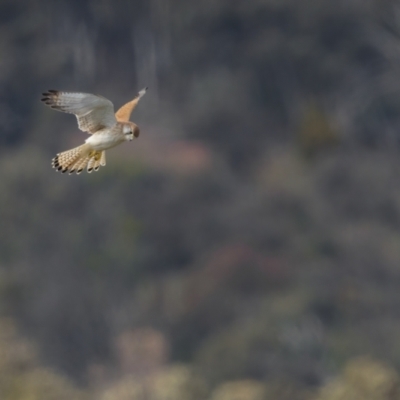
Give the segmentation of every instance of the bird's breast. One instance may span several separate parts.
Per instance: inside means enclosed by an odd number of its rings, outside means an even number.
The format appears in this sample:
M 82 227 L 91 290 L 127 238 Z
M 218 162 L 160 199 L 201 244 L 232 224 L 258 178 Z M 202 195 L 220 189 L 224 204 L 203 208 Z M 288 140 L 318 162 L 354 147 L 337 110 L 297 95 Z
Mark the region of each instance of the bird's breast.
M 116 146 L 124 141 L 124 138 L 122 134 L 118 134 L 109 129 L 105 130 L 99 131 L 91 135 L 86 141 L 86 143 L 90 144 L 94 150 L 105 150 Z

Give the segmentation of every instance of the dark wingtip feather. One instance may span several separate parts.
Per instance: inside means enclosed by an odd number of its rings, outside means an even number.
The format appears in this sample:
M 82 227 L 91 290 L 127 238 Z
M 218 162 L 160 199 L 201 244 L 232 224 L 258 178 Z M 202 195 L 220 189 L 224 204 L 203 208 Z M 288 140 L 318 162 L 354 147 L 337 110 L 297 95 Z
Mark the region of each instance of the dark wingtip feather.
M 59 91 L 55 90 L 48 90 L 47 92 L 43 92 L 42 95 L 41 101 L 46 102 L 47 105 L 50 105 L 51 103 L 51 98 L 59 93 Z

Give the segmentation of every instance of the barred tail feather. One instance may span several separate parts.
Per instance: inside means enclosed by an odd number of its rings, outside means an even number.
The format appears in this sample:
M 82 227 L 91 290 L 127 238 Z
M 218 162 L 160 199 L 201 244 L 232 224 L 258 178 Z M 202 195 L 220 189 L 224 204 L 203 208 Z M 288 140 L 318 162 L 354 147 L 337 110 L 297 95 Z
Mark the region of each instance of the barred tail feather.
M 79 174 L 81 173 L 86 166 L 89 161 L 89 157 L 88 156 L 80 160 L 78 167 L 77 165 L 77 169 L 76 173 Z
M 69 168 L 69 174 L 75 173 L 78 168 L 82 160 L 80 159 L 79 159 L 73 163 Z
M 77 165 L 81 166 L 79 162 L 82 158 L 86 158 L 89 154 L 91 149 L 88 144 L 83 144 L 83 145 L 61 153 L 57 154 L 55 158 L 52 161 L 52 166 L 58 171 L 64 173 L 68 171 L 75 170 Z
M 52 166 L 58 171 L 64 173 L 68 171 L 70 175 L 75 172 L 79 175 L 87 166 L 87 172 L 90 173 L 94 170 L 97 171 L 99 167 L 105 165 L 105 151 L 100 151 L 92 150 L 89 144 L 85 144 L 78 147 L 58 154 L 52 161 Z
M 98 171 L 99 168 L 101 164 L 101 160 L 103 159 L 105 151 L 94 151 L 89 154 L 90 158 L 90 159 L 87 166 L 87 172 L 90 173 L 94 170 L 94 171 Z
M 80 174 L 85 167 L 87 163 L 89 160 L 90 159 L 86 156 L 77 160 L 70 168 L 69 170 L 69 174 L 71 174 L 75 172 L 78 174 Z
M 89 159 L 87 166 L 87 172 L 90 173 L 92 172 L 95 162 L 96 162 L 95 157 L 93 157 Z

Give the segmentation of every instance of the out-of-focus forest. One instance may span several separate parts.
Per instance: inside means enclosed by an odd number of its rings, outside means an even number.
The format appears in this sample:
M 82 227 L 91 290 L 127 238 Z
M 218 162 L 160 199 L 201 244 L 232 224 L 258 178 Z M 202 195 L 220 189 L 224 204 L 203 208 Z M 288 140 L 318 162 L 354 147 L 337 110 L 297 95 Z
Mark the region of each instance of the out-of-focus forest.
M 6 400 L 89 399 L 112 400 L 371 400 L 400 399 L 400 40 L 400 1 L 390 0 L 202 0 L 194 2 L 178 0 L 68 0 L 48 1 L 0 0 L 0 398 Z M 145 86 L 150 88 L 131 117 L 141 128 L 140 138 L 107 152 L 107 166 L 92 175 L 66 176 L 55 172 L 49 163 L 54 154 L 82 143 L 87 137 L 77 129 L 75 117 L 50 110 L 39 101 L 43 91 L 50 89 L 96 93 L 111 99 L 118 108 Z

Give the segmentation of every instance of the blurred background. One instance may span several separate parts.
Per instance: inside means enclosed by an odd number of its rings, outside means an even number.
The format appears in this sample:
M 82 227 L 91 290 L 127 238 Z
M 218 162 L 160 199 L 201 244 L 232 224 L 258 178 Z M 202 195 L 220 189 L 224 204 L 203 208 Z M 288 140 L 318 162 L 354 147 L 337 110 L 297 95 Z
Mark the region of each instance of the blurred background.
M 6 400 L 89 399 L 112 400 L 317 400 L 400 399 L 400 325 L 400 1 L 390 0 L 199 0 L 67 0 L 47 1 L 0 0 L 0 398 Z M 66 176 L 55 172 L 49 163 L 55 154 L 84 142 L 86 135 L 78 130 L 74 116 L 51 111 L 40 102 L 41 93 L 49 89 L 91 92 L 110 98 L 118 108 L 145 86 L 150 88 L 131 117 L 141 128 L 141 138 L 107 152 L 107 167 L 92 175 Z

